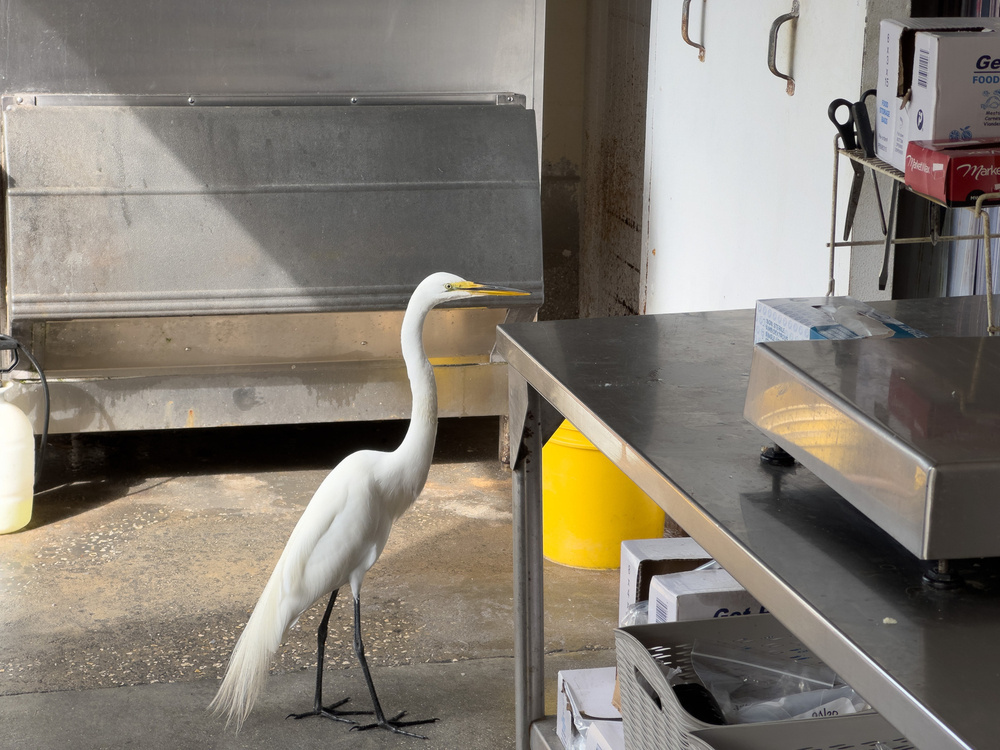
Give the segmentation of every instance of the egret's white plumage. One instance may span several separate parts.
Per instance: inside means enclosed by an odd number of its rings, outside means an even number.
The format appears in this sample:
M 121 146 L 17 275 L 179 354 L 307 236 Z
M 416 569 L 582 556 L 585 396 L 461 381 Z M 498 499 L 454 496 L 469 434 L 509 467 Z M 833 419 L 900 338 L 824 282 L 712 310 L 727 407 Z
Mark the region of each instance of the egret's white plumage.
M 422 329 L 428 312 L 440 303 L 480 295 L 506 295 L 526 293 L 469 282 L 452 274 L 436 272 L 422 281 L 412 294 L 404 316 L 401 333 L 402 352 L 412 391 L 411 419 L 404 440 L 394 452 L 363 450 L 346 457 L 322 482 L 297 523 L 232 654 L 223 681 L 211 706 L 239 728 L 250 712 L 267 675 L 271 658 L 298 617 L 316 602 L 349 582 L 357 609 L 363 577 L 382 552 L 394 521 L 413 503 L 426 482 L 433 454 L 437 423 L 437 397 L 434 375 L 422 345 Z M 372 684 L 368 682 L 377 711 L 381 714 Z M 363 653 L 358 655 L 367 674 Z M 356 650 L 360 645 L 360 635 L 356 632 Z

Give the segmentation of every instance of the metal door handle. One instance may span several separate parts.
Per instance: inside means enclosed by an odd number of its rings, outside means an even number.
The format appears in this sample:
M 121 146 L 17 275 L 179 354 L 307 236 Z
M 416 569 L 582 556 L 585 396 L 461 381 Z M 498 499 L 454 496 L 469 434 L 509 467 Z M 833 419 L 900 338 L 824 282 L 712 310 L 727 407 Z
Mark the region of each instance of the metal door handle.
M 786 80 L 786 92 L 790 95 L 794 95 L 795 85 L 794 79 L 789 75 L 778 71 L 775 63 L 777 38 L 780 27 L 786 22 L 795 19 L 799 18 L 799 0 L 793 0 L 792 7 L 790 12 L 777 18 L 774 22 L 771 27 L 769 38 L 768 57 L 768 68 L 773 75 Z
M 683 0 L 681 26 L 681 35 L 684 42 L 689 45 L 699 50 L 699 60 L 703 62 L 705 58 L 705 46 L 694 42 L 690 39 L 688 34 L 689 24 L 689 12 L 691 0 Z

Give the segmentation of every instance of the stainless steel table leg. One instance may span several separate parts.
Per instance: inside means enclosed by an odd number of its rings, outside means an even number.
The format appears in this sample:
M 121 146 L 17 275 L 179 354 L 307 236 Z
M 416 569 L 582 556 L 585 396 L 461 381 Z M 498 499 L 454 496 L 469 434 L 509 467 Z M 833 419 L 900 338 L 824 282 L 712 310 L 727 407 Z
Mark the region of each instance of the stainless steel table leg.
M 518 750 L 529 750 L 531 723 L 544 717 L 544 668 L 541 457 L 542 438 L 541 425 L 541 396 L 514 372 L 510 371 L 511 456 L 513 469 L 513 570 L 514 576 L 515 736 Z

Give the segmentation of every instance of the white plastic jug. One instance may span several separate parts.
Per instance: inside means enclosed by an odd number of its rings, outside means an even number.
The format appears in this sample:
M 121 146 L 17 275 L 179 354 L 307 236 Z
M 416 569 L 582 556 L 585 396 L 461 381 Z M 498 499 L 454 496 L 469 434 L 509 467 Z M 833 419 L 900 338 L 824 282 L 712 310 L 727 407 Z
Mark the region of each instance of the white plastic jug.
M 16 406 L 0 398 L 0 533 L 9 533 L 25 527 L 31 519 L 34 484 L 34 473 L 35 449 L 33 429 L 27 416 Z

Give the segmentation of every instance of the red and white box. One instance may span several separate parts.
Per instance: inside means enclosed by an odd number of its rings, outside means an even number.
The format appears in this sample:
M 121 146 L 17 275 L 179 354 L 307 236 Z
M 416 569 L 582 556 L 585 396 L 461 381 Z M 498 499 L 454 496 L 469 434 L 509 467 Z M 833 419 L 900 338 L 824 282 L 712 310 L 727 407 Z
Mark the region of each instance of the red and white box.
M 1000 139 L 974 139 L 963 141 L 934 140 L 930 141 L 911 141 L 907 147 L 905 170 L 905 183 L 910 189 L 951 206 L 964 206 L 973 205 L 980 194 L 1000 192 Z

